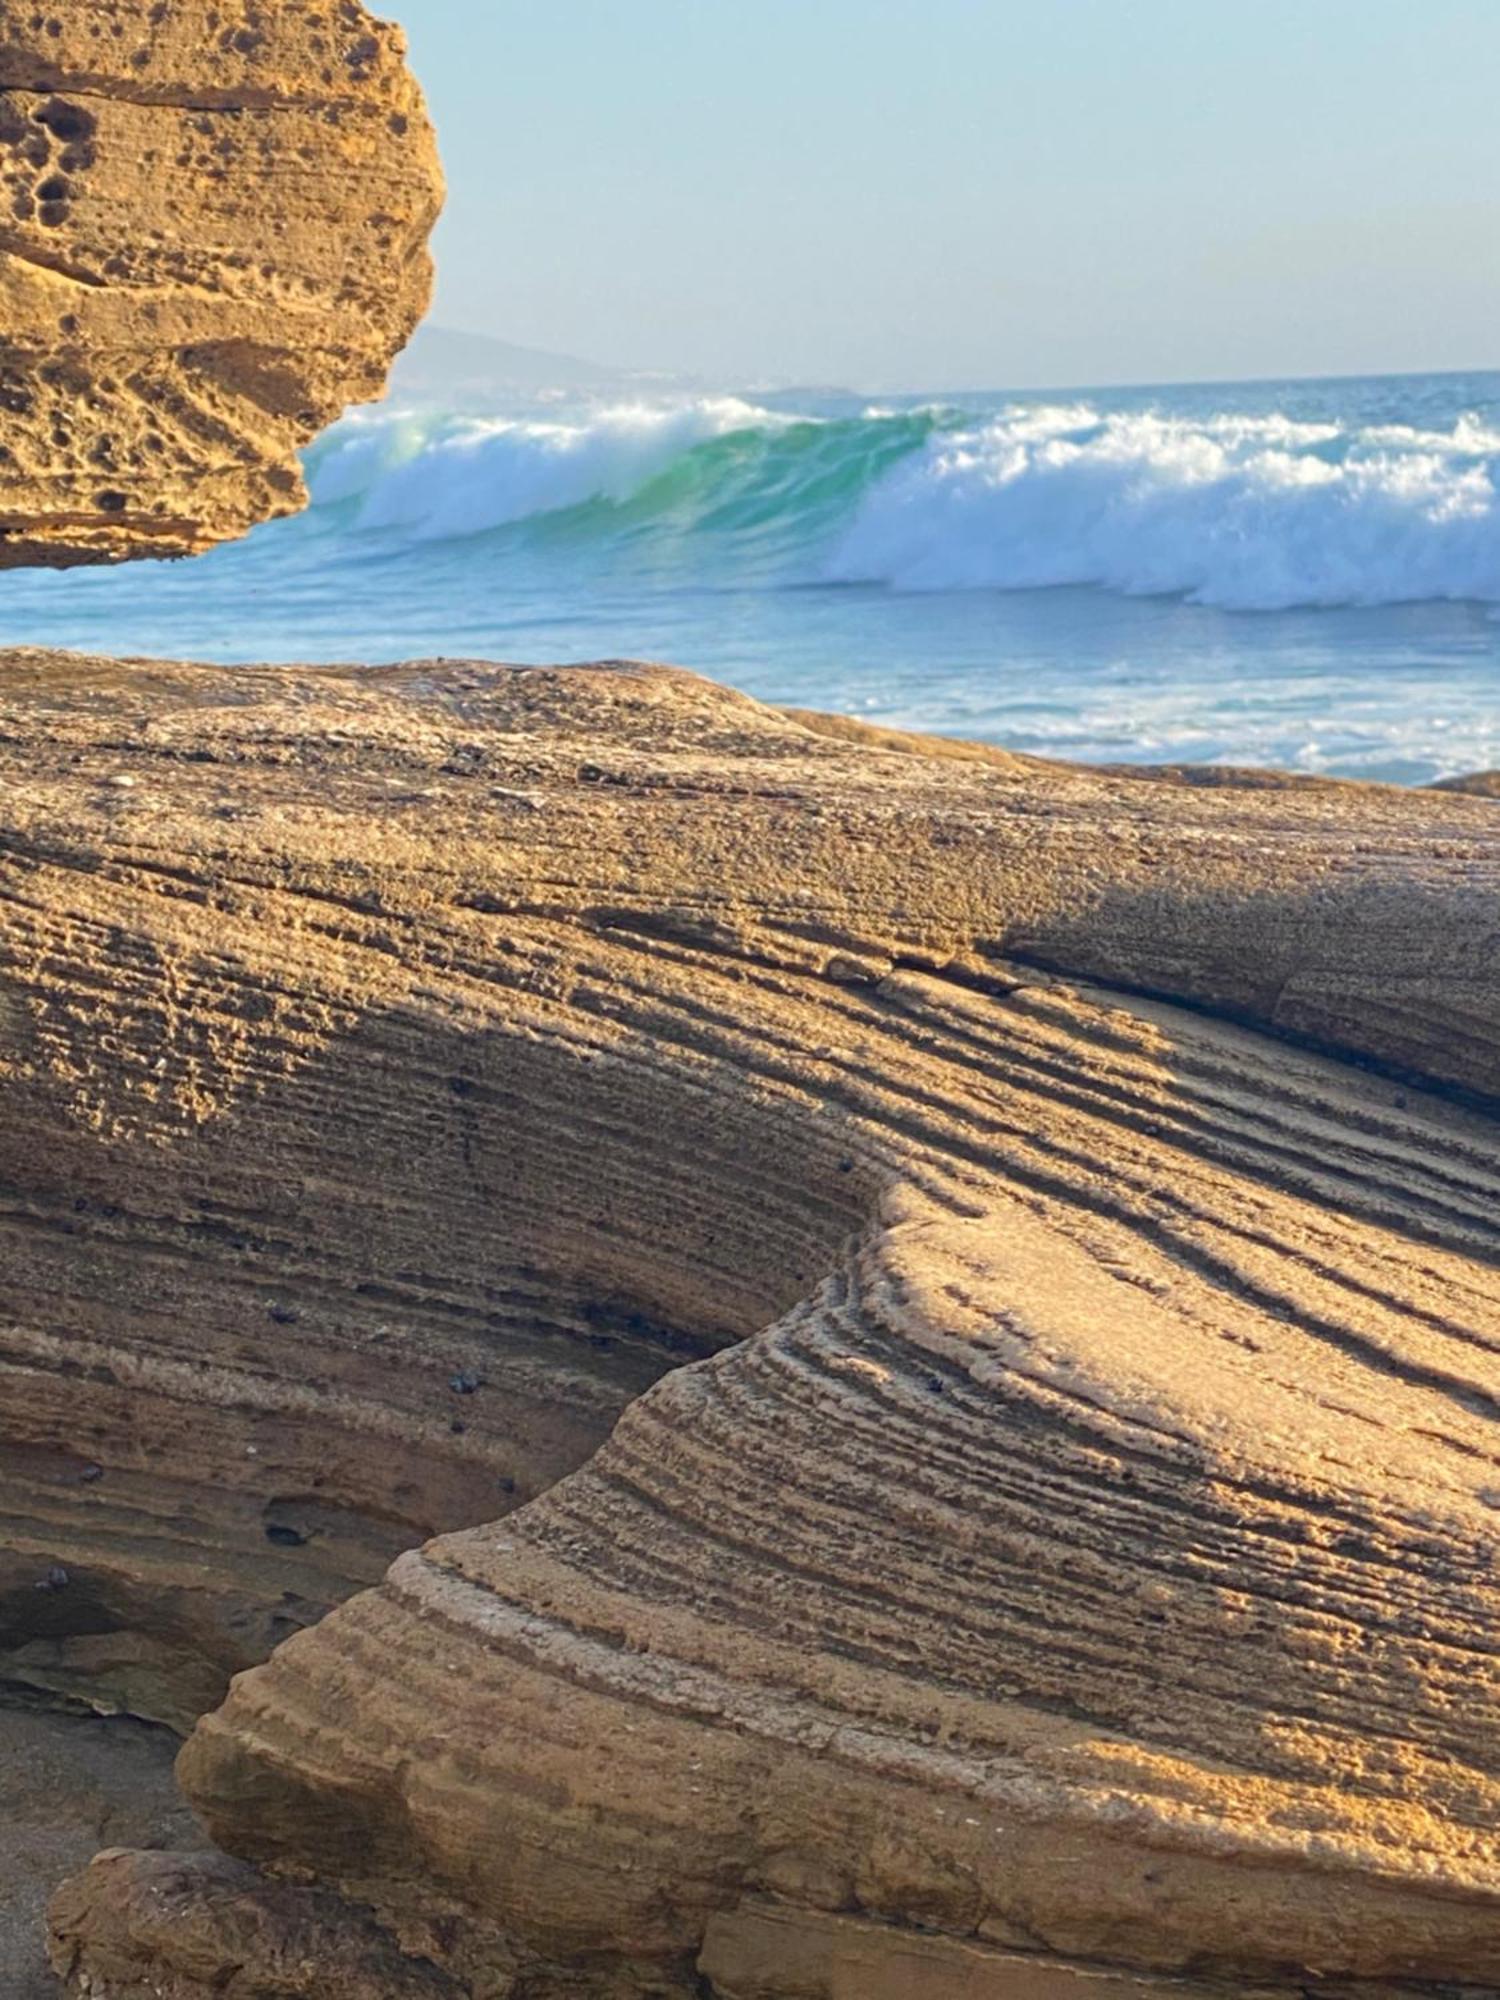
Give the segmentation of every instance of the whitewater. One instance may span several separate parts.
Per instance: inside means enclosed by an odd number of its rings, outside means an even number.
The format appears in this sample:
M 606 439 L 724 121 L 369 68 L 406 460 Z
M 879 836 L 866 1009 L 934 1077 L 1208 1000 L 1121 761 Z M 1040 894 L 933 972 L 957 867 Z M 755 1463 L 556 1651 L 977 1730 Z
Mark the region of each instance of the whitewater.
M 1500 374 L 867 400 L 835 392 L 632 389 L 538 396 L 493 409 L 391 404 L 351 415 L 307 454 L 311 510 L 189 566 L 3 580 L 0 640 L 235 661 L 479 654 L 511 658 L 669 657 L 773 699 L 1090 760 L 1212 759 L 1412 782 L 1500 762 Z

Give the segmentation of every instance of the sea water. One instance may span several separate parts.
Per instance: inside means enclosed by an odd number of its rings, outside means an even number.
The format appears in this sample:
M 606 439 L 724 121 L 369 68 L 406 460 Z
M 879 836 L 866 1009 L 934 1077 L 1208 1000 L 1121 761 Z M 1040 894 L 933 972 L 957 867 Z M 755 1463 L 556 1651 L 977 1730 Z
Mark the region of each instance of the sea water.
M 194 562 L 89 572 L 0 574 L 0 640 L 219 661 L 376 661 L 444 655 L 559 662 L 626 656 L 679 662 L 767 699 L 1095 761 L 1210 759 L 1411 783 L 1500 763 L 1500 373 L 1009 394 L 864 398 L 832 391 L 718 392 L 658 385 L 549 393 L 459 409 L 407 398 L 347 417 L 307 453 L 312 509 Z

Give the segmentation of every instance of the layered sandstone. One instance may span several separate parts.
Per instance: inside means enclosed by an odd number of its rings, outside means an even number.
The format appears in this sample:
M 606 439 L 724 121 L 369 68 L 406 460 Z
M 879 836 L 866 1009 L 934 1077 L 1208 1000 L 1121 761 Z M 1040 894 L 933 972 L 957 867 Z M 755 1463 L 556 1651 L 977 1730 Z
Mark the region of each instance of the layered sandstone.
M 789 716 L 664 668 L 219 670 L 16 654 L 0 660 L 0 1235 L 9 1283 L 0 1340 L 0 1681 L 196 1728 L 178 1772 L 217 1853 L 108 1856 L 55 1900 L 52 1951 L 70 1992 L 104 2000 L 421 1995 L 450 2000 L 912 2000 L 1500 1985 L 1495 1646 L 1500 1296 L 1499 818 L 1486 798 L 1075 771 Z
M 349 404 L 380 395 L 389 365 L 426 309 L 431 277 L 426 243 L 442 194 L 435 145 L 399 33 L 350 0 L 61 0 L 0 2 L 0 565 L 96 563 L 196 553 L 306 502 L 296 451 Z

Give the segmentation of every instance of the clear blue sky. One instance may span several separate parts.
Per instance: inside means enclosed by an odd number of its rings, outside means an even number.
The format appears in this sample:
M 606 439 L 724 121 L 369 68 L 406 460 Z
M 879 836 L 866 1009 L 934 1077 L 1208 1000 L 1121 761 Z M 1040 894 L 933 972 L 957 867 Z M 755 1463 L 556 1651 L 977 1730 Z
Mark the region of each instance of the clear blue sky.
M 407 27 L 442 137 L 452 193 L 440 240 L 439 322 L 632 367 L 882 387 L 1018 386 L 1500 365 L 1500 0 L 382 0 L 373 3 Z

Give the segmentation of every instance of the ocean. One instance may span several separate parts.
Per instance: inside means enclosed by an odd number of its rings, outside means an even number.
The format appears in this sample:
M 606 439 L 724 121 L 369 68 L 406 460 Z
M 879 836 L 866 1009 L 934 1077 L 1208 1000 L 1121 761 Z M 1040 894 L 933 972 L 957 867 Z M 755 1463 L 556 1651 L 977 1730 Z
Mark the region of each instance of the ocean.
M 58 574 L 0 574 L 0 641 L 222 661 L 381 661 L 452 654 L 547 662 L 634 657 L 678 662 L 765 698 L 1067 758 L 1147 761 L 1208 760 L 1413 783 L 1500 763 L 1500 372 L 1103 390 L 866 398 L 835 391 L 714 392 L 655 384 L 559 389 L 452 407 L 411 395 L 348 416 L 306 454 L 312 509 L 192 563 Z

